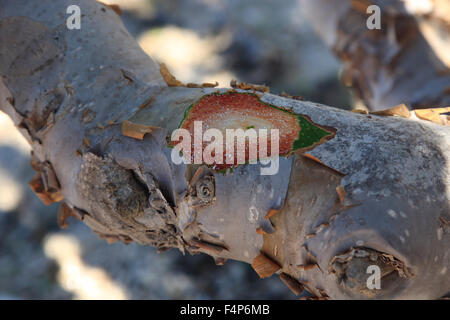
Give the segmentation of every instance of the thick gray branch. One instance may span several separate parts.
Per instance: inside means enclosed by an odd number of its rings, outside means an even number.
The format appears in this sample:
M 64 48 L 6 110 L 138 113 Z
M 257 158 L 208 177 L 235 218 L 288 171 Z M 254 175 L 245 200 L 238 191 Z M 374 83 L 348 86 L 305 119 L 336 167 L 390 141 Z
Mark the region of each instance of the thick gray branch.
M 125 29 L 116 14 L 107 7 L 91 0 L 29 1 L 0 1 L 0 76 L 0 108 L 8 113 L 33 147 L 33 166 L 40 172 L 32 186 L 45 201 L 65 200 L 60 214 L 62 218 L 69 213 L 81 219 L 106 240 L 135 241 L 164 249 L 176 247 L 193 253 L 202 252 L 210 254 L 220 263 L 229 258 L 253 263 L 254 268 L 264 275 L 269 268 L 282 274 L 281 278 L 295 290 L 304 286 L 317 297 L 349 298 L 438 298 L 450 290 L 449 268 L 450 260 L 448 222 L 450 218 L 450 127 L 414 119 L 357 114 L 313 103 L 290 99 L 266 93 L 261 95 L 261 100 L 309 117 L 314 123 L 337 131 L 333 138 L 309 151 L 318 161 L 297 153 L 288 158 L 281 157 L 279 174 L 261 177 L 258 165 L 244 165 L 224 175 L 199 166 L 173 164 L 165 137 L 179 126 L 186 109 L 203 96 L 217 90 L 204 88 L 167 87 L 153 61 L 145 55 Z M 157 128 L 140 140 L 124 136 L 120 128 L 125 120 Z M 83 14 L 81 30 L 67 30 L 65 9 L 74 2 L 80 6 Z M 367 267 L 374 264 L 382 269 L 381 290 L 371 290 L 366 287 Z M 269 220 L 264 217 L 270 209 L 282 209 Z M 255 232 L 259 228 L 268 231 L 265 235 Z

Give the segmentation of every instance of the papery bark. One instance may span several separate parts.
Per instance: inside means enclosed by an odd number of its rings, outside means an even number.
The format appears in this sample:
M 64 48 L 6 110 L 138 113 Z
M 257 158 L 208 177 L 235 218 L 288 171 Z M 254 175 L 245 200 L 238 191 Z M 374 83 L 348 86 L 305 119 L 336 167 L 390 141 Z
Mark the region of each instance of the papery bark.
M 449 265 L 450 175 L 450 127 L 421 120 L 358 114 L 321 105 L 260 92 L 260 100 L 307 116 L 313 123 L 332 129 L 335 133 L 333 138 L 307 151 L 280 158 L 280 172 L 271 176 L 260 176 L 260 165 L 240 165 L 232 173 L 220 174 L 204 166 L 173 164 L 166 137 L 180 125 L 187 108 L 205 95 L 228 89 L 168 87 L 161 76 L 158 65 L 145 55 L 125 29 L 116 13 L 106 6 L 90 0 L 32 1 L 0 1 L 0 108 L 12 118 L 33 148 L 33 167 L 39 171 L 33 186 L 50 200 L 65 199 L 61 215 L 78 217 L 106 240 L 136 241 L 163 249 L 173 248 L 210 254 L 221 265 L 226 258 L 248 262 L 264 277 L 278 271 L 284 281 L 297 293 L 302 286 L 318 298 L 439 298 L 450 289 Z M 81 30 L 66 29 L 66 7 L 72 4 L 80 5 L 82 13 Z M 367 267 L 376 264 L 382 271 L 381 290 L 367 289 Z M 122 133 L 125 120 L 149 129 L 134 139 Z M 272 209 L 279 210 L 269 218 L 265 215 Z

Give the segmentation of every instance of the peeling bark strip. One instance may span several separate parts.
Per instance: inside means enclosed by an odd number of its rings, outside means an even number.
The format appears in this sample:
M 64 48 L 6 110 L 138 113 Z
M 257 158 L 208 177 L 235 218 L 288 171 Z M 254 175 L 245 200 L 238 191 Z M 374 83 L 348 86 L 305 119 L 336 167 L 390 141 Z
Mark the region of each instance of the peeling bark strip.
M 58 225 L 61 229 L 65 229 L 70 225 L 67 221 L 67 219 L 71 216 L 78 220 L 83 220 L 83 215 L 78 211 L 70 208 L 67 204 L 63 202 L 60 206 L 59 211 L 58 209 L 57 221 Z
M 267 214 L 266 213 L 265 219 L 269 219 L 279 212 L 279 210 L 274 209 L 270 209 Z
M 220 84 L 216 81 L 215 83 L 204 83 L 200 84 L 190 83 L 187 84 L 186 87 L 191 88 L 203 88 L 201 87 L 208 88 L 213 88 L 218 86 Z
M 45 205 L 49 205 L 53 203 L 61 201 L 61 200 L 65 198 L 59 193 L 59 190 L 55 191 L 50 191 L 46 186 L 44 182 L 44 180 L 41 173 L 37 173 L 34 177 L 30 182 L 29 184 L 31 188 L 39 198 Z
M 107 7 L 108 7 L 112 10 L 119 16 L 121 16 L 123 12 L 122 11 L 122 10 L 119 5 L 115 4 L 105 4 L 100 1 L 99 2 L 101 3 Z
M 282 268 L 276 262 L 269 258 L 263 253 L 260 253 L 253 261 L 252 266 L 255 271 L 256 271 L 260 278 L 264 278 L 269 277 Z
M 258 234 L 265 235 L 269 234 L 261 227 L 259 227 L 256 229 L 256 233 Z
M 168 86 L 184 86 L 184 84 L 180 81 L 175 78 L 176 77 L 172 75 L 167 67 L 163 62 L 160 66 L 160 72 L 161 74 Z
M 9 115 L 33 148 L 33 166 L 38 172 L 31 185 L 46 204 L 65 199 L 57 220 L 65 228 L 67 215 L 75 214 L 97 234 L 109 242 L 122 241 L 156 246 L 161 252 L 171 248 L 211 254 L 219 265 L 230 259 L 248 262 L 263 278 L 278 272 L 289 285 L 298 280 L 314 297 L 338 299 L 436 299 L 450 292 L 449 264 L 450 176 L 450 127 L 431 122 L 443 110 L 410 112 L 410 118 L 359 114 L 263 92 L 254 93 L 255 87 L 247 86 L 231 90 L 205 87 L 188 88 L 144 54 L 113 11 L 92 0 L 77 0 L 84 15 L 82 29 L 75 32 L 65 29 L 64 13 L 71 0 L 14 1 L 0 0 L 0 108 Z M 375 34 L 359 27 L 365 15 L 345 5 L 348 1 L 302 0 L 309 5 L 309 16 L 321 25 L 328 45 L 336 49 L 348 63 L 353 62 L 351 78 L 356 80 L 368 105 L 382 110 L 404 102 L 409 107 L 427 104 L 438 107 L 449 98 L 441 89 L 448 86 L 448 75 L 437 75 L 434 58 L 409 17 L 388 13 L 395 28 L 390 33 Z M 286 133 L 288 151 L 299 148 L 288 157 L 280 157 L 279 173 L 271 176 L 260 176 L 260 165 L 242 165 L 224 174 L 195 165 L 175 165 L 171 160 L 166 136 L 183 123 L 185 113 L 192 105 L 194 119 L 211 106 L 206 102 L 224 102 L 222 115 L 235 107 L 235 114 L 254 118 L 262 110 L 269 124 L 291 122 L 297 130 Z M 364 287 L 369 264 L 375 264 L 382 269 L 381 289 L 374 292 Z M 408 47 L 397 35 L 406 30 L 417 36 L 407 38 Z M 221 113 L 211 108 L 207 121 L 219 120 Z M 281 209 L 266 219 L 272 208 Z M 235 100 L 242 102 L 245 110 L 234 104 Z M 416 57 L 425 57 L 418 66 Z
M 280 276 L 280 278 L 286 285 L 295 295 L 299 295 L 300 294 L 304 291 L 304 287 L 296 280 L 292 278 L 292 277 L 285 273 L 281 273 Z
M 312 270 L 313 269 L 317 267 L 317 264 L 310 264 L 308 265 L 299 265 L 297 266 L 299 270 L 304 271 Z
M 384 116 L 399 116 L 404 118 L 408 118 L 410 117 L 410 113 L 408 108 L 403 104 L 399 105 L 389 109 L 371 112 L 371 114 L 379 115 Z
M 443 114 L 448 113 L 450 113 L 450 107 L 445 107 L 447 108 L 442 108 L 422 109 L 418 109 L 414 110 L 415 115 L 419 118 L 423 120 L 427 120 L 436 123 L 445 125 L 449 125 L 450 123 L 448 120 L 449 116 Z
M 225 250 L 227 251 L 229 250 L 224 247 L 216 244 L 214 244 L 199 240 L 195 240 L 191 241 L 191 245 L 192 245 L 213 254 L 218 254 L 223 253 L 221 252 Z
M 338 193 L 340 203 L 343 203 L 345 198 L 346 193 L 343 187 L 342 186 L 338 186 L 336 189 L 337 195 Z
M 263 85 L 259 85 L 242 82 L 243 83 L 239 83 L 235 80 L 230 81 L 230 85 L 232 88 L 246 90 L 253 90 L 263 92 L 267 92 L 267 94 L 270 90 L 271 89 L 267 86 Z
M 63 195 L 61 194 L 60 185 L 55 173 L 50 163 L 48 162 L 42 163 L 32 157 L 32 166 L 35 170 L 39 171 L 32 179 L 29 184 L 31 188 L 41 200 L 45 205 L 49 205 L 53 203 L 58 202 L 64 199 Z
M 157 128 L 151 126 L 133 123 L 127 120 L 122 123 L 122 134 L 125 136 L 133 138 L 140 140 L 143 140 L 145 134 L 150 133 Z

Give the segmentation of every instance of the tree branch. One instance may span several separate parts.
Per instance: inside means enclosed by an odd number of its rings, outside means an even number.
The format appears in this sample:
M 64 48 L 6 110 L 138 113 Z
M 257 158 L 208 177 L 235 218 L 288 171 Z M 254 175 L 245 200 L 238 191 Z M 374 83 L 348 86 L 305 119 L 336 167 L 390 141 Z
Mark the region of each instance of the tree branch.
M 0 108 L 12 118 L 33 147 L 33 167 L 39 171 L 31 186 L 41 198 L 48 203 L 65 198 L 59 214 L 61 225 L 69 215 L 80 219 L 106 240 L 136 241 L 163 249 L 173 248 L 210 254 L 221 265 L 226 258 L 248 262 L 263 277 L 279 273 L 283 281 L 298 294 L 303 287 L 318 298 L 438 298 L 450 290 L 450 279 L 447 275 L 449 262 L 450 127 L 420 120 L 412 113 L 410 118 L 357 114 L 317 104 L 250 90 L 176 87 L 167 86 L 156 64 L 145 55 L 125 29 L 116 14 L 106 6 L 90 0 L 76 0 L 83 14 L 81 30 L 67 30 L 65 22 L 67 8 L 74 0 L 12 1 L 0 0 L 0 76 Z M 260 165 L 242 165 L 224 175 L 206 166 L 174 164 L 166 139 L 184 121 L 186 110 L 216 93 L 227 93 L 230 101 L 249 101 L 249 109 L 258 104 L 291 110 L 305 124 L 333 132 L 328 139 L 297 150 L 289 156 L 280 157 L 279 172 L 274 175 L 260 175 Z M 376 264 L 381 270 L 381 290 L 367 288 L 367 267 Z M 125 121 L 135 126 L 134 138 L 124 126 Z

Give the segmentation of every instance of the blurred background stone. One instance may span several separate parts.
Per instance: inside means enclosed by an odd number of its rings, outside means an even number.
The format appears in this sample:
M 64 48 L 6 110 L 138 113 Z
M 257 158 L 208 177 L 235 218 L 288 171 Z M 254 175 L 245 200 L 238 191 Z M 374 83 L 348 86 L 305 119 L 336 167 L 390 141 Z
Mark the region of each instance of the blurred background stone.
M 223 266 L 216 266 L 212 258 L 203 255 L 185 256 L 175 250 L 158 254 L 154 248 L 141 246 L 134 243 L 127 245 L 120 243 L 109 245 L 95 235 L 83 224 L 71 219 L 68 230 L 60 230 L 55 222 L 58 205 L 44 206 L 27 186 L 34 173 L 30 166 L 30 148 L 6 116 L 0 112 L 0 299 L 277 299 L 292 299 L 296 298 L 276 276 L 261 281 L 251 267 L 243 263 L 230 261 Z M 292 95 L 300 95 L 306 99 L 347 109 L 352 105 L 351 96 L 338 79 L 340 64 L 316 37 L 305 22 L 296 0 L 245 0 L 101 0 L 105 3 L 119 4 L 123 11 L 122 19 L 130 32 L 146 52 L 159 62 L 165 62 L 176 77 L 184 82 L 219 82 L 221 87 L 228 87 L 231 79 L 269 85 L 274 93 L 285 91 Z

